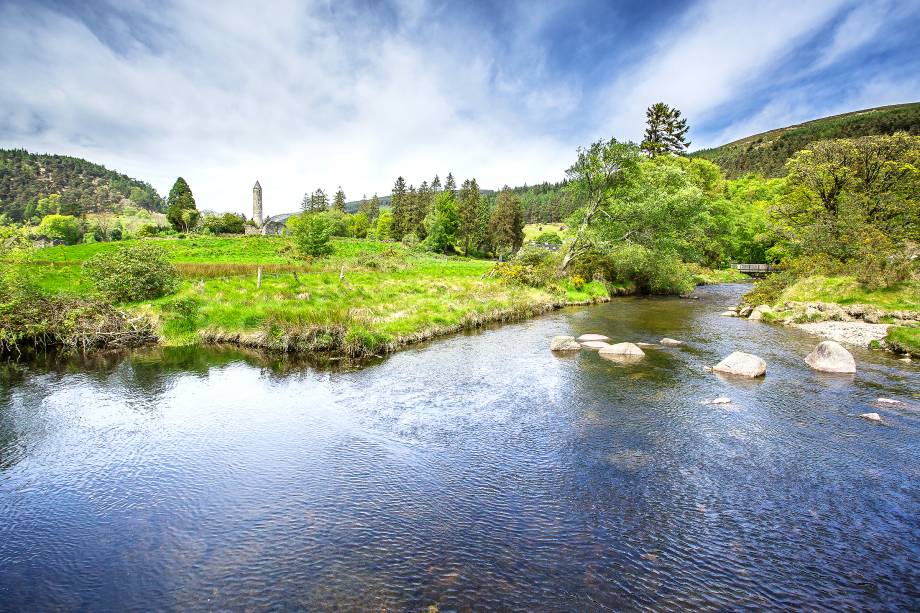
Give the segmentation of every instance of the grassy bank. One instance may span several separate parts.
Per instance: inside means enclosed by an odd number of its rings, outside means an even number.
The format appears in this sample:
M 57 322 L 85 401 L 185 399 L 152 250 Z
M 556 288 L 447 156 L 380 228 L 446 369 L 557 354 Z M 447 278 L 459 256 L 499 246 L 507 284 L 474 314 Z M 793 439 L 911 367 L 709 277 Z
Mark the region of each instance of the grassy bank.
M 892 349 L 899 352 L 909 354 L 915 357 L 920 357 L 920 327 L 895 326 L 890 328 L 885 339 L 886 344 Z
M 308 263 L 298 258 L 287 240 L 279 237 L 198 238 L 156 240 L 183 277 L 178 292 L 156 300 L 119 306 L 125 311 L 150 318 L 165 345 L 182 345 L 203 342 L 225 342 L 290 351 L 311 351 L 356 356 L 385 353 L 406 344 L 492 322 L 526 318 L 563 305 L 589 303 L 607 299 L 609 295 L 603 284 L 593 282 L 576 289 L 564 282 L 546 289 L 506 283 L 489 275 L 493 262 L 421 253 L 396 244 L 352 239 L 334 240 L 334 254 Z M 81 271 L 83 262 L 100 251 L 118 248 L 118 244 L 104 243 L 39 249 L 25 266 L 29 277 L 47 294 L 87 296 L 93 289 Z M 257 268 L 264 269 L 260 286 L 257 277 Z
M 777 305 L 790 301 L 801 302 L 817 301 L 834 303 L 843 305 L 862 304 L 873 306 L 884 311 L 896 311 L 901 310 L 920 311 L 920 283 L 913 281 L 901 283 L 880 289 L 868 289 L 854 278 L 847 276 L 833 277 L 813 276 L 801 279 L 785 289 L 776 301 Z

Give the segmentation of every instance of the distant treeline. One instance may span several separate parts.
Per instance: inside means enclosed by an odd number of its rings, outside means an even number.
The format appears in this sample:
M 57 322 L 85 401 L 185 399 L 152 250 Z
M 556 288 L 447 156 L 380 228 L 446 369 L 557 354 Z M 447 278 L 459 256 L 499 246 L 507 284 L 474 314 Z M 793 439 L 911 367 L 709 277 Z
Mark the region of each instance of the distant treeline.
M 908 104 L 870 109 L 829 117 L 752 136 L 715 148 L 694 152 L 690 156 L 705 158 L 718 164 L 728 179 L 737 178 L 746 174 L 758 174 L 768 178 L 786 176 L 785 163 L 794 153 L 807 147 L 809 143 L 820 140 L 858 137 L 874 135 L 890 135 L 896 132 L 905 132 L 915 135 L 920 134 L 920 103 Z
M 160 212 L 164 211 L 164 201 L 150 184 L 129 177 L 83 159 L 68 156 L 30 153 L 22 149 L 0 150 L 0 214 L 14 222 L 27 221 L 36 217 L 39 200 L 55 194 L 60 195 L 58 214 L 80 216 L 87 213 L 109 212 L 124 199 L 129 199 L 137 206 L 150 211 Z

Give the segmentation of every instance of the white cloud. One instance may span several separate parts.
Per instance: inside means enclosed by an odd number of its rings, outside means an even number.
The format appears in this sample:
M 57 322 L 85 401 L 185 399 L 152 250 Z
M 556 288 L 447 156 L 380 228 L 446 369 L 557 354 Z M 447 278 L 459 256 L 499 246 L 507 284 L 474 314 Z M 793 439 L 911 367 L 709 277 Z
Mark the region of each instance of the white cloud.
M 890 10 L 890 3 L 882 1 L 862 4 L 853 9 L 836 29 L 833 38 L 828 46 L 824 48 L 819 59 L 813 66 L 813 70 L 819 70 L 832 64 L 836 61 L 873 40 L 876 35 L 885 22 Z

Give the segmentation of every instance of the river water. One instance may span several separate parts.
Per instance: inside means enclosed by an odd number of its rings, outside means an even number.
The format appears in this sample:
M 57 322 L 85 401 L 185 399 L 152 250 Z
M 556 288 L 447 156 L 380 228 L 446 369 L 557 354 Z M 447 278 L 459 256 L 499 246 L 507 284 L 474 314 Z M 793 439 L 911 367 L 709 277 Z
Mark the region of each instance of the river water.
M 0 385 L 0 608 L 10 610 L 429 610 L 730 610 L 745 608 L 916 610 L 920 603 L 920 368 L 884 354 L 854 349 L 859 371 L 855 376 L 815 374 L 801 360 L 818 340 L 797 330 L 718 316 L 745 288 L 731 285 L 698 289 L 699 300 L 625 298 L 595 307 L 562 310 L 537 319 L 418 346 L 361 369 L 318 369 L 235 350 L 146 350 L 123 356 L 5 366 Z M 650 348 L 641 364 L 612 363 L 591 352 L 556 357 L 547 350 L 551 335 L 602 332 L 616 340 L 655 341 L 666 335 L 686 341 L 685 348 Z M 769 371 L 761 381 L 722 378 L 703 369 L 738 348 L 764 357 Z M 882 414 L 881 426 L 857 417 L 868 410 Z M 900 407 L 877 406 L 878 396 L 903 400 Z M 731 405 L 702 405 L 702 401 L 728 395 Z

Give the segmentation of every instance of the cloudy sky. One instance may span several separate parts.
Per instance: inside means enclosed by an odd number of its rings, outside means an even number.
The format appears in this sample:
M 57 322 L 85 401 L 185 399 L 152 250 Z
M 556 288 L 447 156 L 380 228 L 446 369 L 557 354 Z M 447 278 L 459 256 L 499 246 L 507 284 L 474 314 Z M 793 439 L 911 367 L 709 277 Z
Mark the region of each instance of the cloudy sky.
M 561 179 L 578 146 L 606 136 L 640 140 L 646 107 L 659 100 L 675 105 L 690 119 L 692 148 L 711 146 L 774 127 L 865 107 L 920 100 L 920 2 L 853 0 L 544 1 L 446 2 L 403 0 L 392 2 L 158 1 L 126 0 L 69 2 L 30 0 L 0 0 L 0 146 L 80 156 L 152 183 L 164 195 L 179 174 L 188 180 L 202 209 L 249 212 L 253 181 L 261 180 L 267 214 L 295 210 L 305 190 L 343 186 L 349 199 L 389 191 L 397 174 L 413 183 L 452 171 L 459 179 L 475 176 L 485 188 Z

